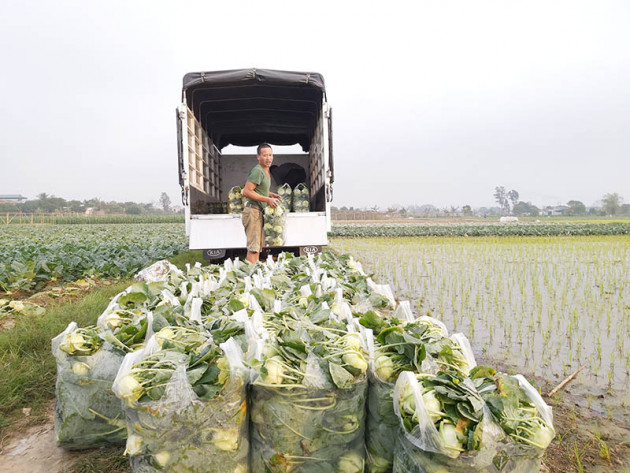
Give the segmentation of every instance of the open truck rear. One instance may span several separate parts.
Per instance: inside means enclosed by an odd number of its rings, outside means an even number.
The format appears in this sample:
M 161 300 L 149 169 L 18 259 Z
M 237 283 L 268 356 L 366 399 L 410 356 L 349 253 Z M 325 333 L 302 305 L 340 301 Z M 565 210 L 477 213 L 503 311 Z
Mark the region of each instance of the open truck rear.
M 228 213 L 227 196 L 232 186 L 244 186 L 248 173 L 256 163 L 255 147 L 261 143 L 268 143 L 274 146 L 274 164 L 294 163 L 304 168 L 306 175 L 305 183 L 310 191 L 310 212 L 299 213 L 291 212 L 287 215 L 284 246 L 268 248 L 267 251 L 293 251 L 301 254 L 319 252 L 328 242 L 327 233 L 330 229 L 330 204 L 332 200 L 333 166 L 332 141 L 332 111 L 327 102 L 323 78 L 321 74 L 257 69 L 188 73 L 183 78 L 182 102 L 177 111 L 179 175 L 190 249 L 204 249 L 204 256 L 211 260 L 245 253 L 246 241 L 240 213 Z M 237 147 L 252 147 L 252 152 L 245 154 L 223 153 L 229 145 Z M 279 154 L 282 146 L 299 145 L 301 152 L 289 154 Z M 280 184 L 272 178 L 272 191 Z

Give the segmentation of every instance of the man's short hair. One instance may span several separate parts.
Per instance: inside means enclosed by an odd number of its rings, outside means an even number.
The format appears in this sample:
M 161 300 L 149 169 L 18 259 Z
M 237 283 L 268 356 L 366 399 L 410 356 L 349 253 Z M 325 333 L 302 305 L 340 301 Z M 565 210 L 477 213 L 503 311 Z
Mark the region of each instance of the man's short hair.
M 267 143 L 261 143 L 257 148 L 257 155 L 261 155 L 260 154 L 262 150 L 262 149 L 267 148 L 272 149 L 271 145 L 270 145 Z

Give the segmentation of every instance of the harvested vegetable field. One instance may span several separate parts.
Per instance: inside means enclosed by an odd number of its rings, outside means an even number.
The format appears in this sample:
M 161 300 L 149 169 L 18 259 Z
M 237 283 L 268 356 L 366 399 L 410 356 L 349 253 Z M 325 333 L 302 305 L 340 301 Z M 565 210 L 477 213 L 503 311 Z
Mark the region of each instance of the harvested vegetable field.
M 112 277 L 127 277 L 154 261 L 170 257 L 187 249 L 187 241 L 182 224 L 138 224 L 21 225 L 0 226 L 0 293 L 11 291 L 32 291 L 39 290 L 51 282 L 73 281 L 87 276 Z

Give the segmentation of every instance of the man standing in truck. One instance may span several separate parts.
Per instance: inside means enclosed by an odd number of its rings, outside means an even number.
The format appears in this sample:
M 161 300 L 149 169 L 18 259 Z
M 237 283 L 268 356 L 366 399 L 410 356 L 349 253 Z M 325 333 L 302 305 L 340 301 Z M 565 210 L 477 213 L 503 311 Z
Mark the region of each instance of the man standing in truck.
M 273 152 L 271 147 L 268 143 L 264 143 L 258 146 L 256 155 L 258 163 L 250 172 L 243 190 L 243 195 L 248 200 L 243 212 L 242 219 L 245 230 L 247 241 L 247 260 L 252 263 L 256 263 L 259 259 L 260 253 L 264 244 L 263 215 L 264 206 L 268 204 L 272 207 L 276 207 L 278 203 L 279 195 L 269 191 L 271 181 L 269 169 L 273 161 Z

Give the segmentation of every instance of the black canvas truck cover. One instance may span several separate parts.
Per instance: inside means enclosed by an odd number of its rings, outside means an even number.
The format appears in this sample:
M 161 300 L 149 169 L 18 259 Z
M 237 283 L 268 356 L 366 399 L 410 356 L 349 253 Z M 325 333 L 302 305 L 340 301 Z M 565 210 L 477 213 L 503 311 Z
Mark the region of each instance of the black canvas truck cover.
M 281 146 L 299 144 L 306 153 L 309 149 L 312 137 L 325 97 L 324 79 L 321 74 L 315 73 L 282 71 L 263 69 L 241 69 L 237 70 L 189 73 L 184 76 L 182 96 L 216 146 L 220 150 L 229 145 L 249 147 L 257 145 L 263 142 Z

